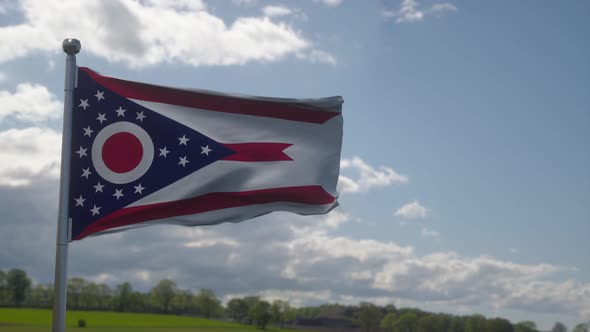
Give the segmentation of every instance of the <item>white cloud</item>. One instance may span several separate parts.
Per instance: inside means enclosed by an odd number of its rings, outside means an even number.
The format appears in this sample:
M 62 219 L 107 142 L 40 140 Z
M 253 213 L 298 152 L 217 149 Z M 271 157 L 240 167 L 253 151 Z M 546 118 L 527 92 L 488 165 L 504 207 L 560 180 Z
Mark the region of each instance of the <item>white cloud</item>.
M 320 2 L 324 4 L 325 5 L 332 7 L 336 7 L 340 5 L 343 1 L 344 0 L 314 0 L 314 2 Z
M 56 179 L 59 175 L 59 169 L 61 146 L 61 134 L 53 129 L 34 127 L 20 129 L 10 129 L 0 132 L 0 169 L 0 186 L 25 186 L 41 178 Z M 14 92 L 0 90 L 0 123 L 8 119 L 26 123 L 41 123 L 51 119 L 56 119 L 61 116 L 63 107 L 61 102 L 45 86 L 29 83 L 22 83 L 17 86 Z
M 425 227 L 424 226 L 421 230 L 421 235 L 424 237 L 438 239 L 440 238 L 440 235 L 438 231 Z
M 256 0 L 232 0 L 232 4 L 233 3 L 237 5 L 252 5 L 258 1 Z
M 62 105 L 60 101 L 44 86 L 36 84 L 26 83 L 22 83 L 17 86 L 15 92 L 11 92 L 4 90 L 0 90 L 0 105 L 3 105 L 0 109 L 0 123 L 6 118 L 11 117 L 17 120 L 35 123 L 57 118 L 61 115 Z
M 387 17 L 397 17 L 396 23 L 408 22 L 412 22 L 421 21 L 424 17 L 424 12 L 417 9 L 418 5 L 417 0 L 402 0 L 398 10 L 388 10 L 383 12 L 383 15 Z
M 53 71 L 55 69 L 56 65 L 54 60 L 53 59 L 49 59 L 48 62 L 48 66 L 47 70 L 49 71 Z
M 289 15 L 293 12 L 290 8 L 282 6 L 268 5 L 263 8 L 262 11 L 263 12 L 265 16 L 271 17 L 284 16 Z
M 366 192 L 374 188 L 380 188 L 404 183 L 408 182 L 408 177 L 399 174 L 390 167 L 382 166 L 376 169 L 368 164 L 359 157 L 356 156 L 351 159 L 341 159 L 341 170 L 346 170 L 351 169 L 359 175 L 356 179 L 343 175 L 340 176 L 338 186 L 338 190 L 343 193 Z
M 313 226 L 316 228 L 331 230 L 339 229 L 340 225 L 345 223 L 351 219 L 351 214 L 340 212 L 342 211 L 335 210 L 330 213 L 323 218 L 322 217 L 322 222 Z
M 578 313 L 580 317 L 590 317 L 590 284 L 584 284 L 570 279 L 563 282 L 555 282 L 540 280 L 532 280 L 528 282 L 523 282 L 518 285 L 520 287 L 514 289 L 512 293 L 505 297 L 496 299 L 495 306 L 499 308 L 506 307 L 517 309 L 542 313 L 550 312 L 569 313 Z
M 61 134 L 53 129 L 36 127 L 31 127 L 22 129 L 10 129 L 0 132 L 0 171 L 0 186 L 26 186 L 39 179 L 55 179 L 59 177 L 59 169 L 61 146 Z M 8 119 L 26 123 L 40 123 L 61 117 L 63 107 L 61 102 L 44 86 L 30 83 L 23 83 L 16 86 L 15 92 L 0 90 L 0 124 Z
M 294 236 L 285 246 L 291 254 L 280 275 L 332 294 L 332 301 L 337 302 L 345 298 L 354 300 L 365 299 L 403 299 L 420 302 L 429 302 L 452 306 L 487 305 L 493 308 L 515 308 L 527 311 L 542 312 L 578 312 L 581 316 L 590 309 L 590 298 L 584 297 L 590 290 L 590 285 L 576 282 L 546 282 L 547 277 L 564 269 L 548 264 L 518 264 L 489 257 L 465 257 L 453 252 L 436 252 L 422 256 L 415 253 L 413 247 L 404 247 L 392 242 L 358 239 L 332 235 L 327 230 L 312 232 L 308 230 L 299 232 L 295 229 Z M 440 235 L 435 230 L 425 229 L 425 234 L 436 238 Z M 527 286 L 525 291 L 520 290 L 526 285 L 537 285 L 537 287 Z M 340 278 L 329 278 L 336 274 Z
M 450 3 L 436 3 L 438 4 L 433 4 L 430 8 L 428 12 L 433 14 L 445 12 L 454 12 L 458 10 L 458 8 L 452 4 Z
M 60 1 L 22 0 L 22 8 L 25 20 L 22 24 L 0 27 L 0 63 L 38 51 L 55 52 L 65 36 L 77 37 L 82 43 L 82 50 L 114 62 L 121 62 L 133 67 L 137 67 L 172 61 L 184 62 L 195 66 L 210 65 L 239 65 L 254 61 L 277 61 L 289 55 L 314 50 L 313 45 L 296 29 L 284 22 L 274 22 L 266 17 L 240 17 L 228 25 L 220 18 L 209 12 L 201 1 L 154 0 L 143 2 L 132 0 L 108 1 L 90 0 L 86 1 L 68 0 Z
M 188 248 L 199 248 L 216 246 L 220 245 L 232 247 L 236 247 L 240 244 L 239 243 L 232 239 L 224 238 L 218 238 L 214 239 L 205 239 L 196 241 L 192 241 L 184 243 L 183 245 Z
M 392 9 L 382 11 L 382 16 L 395 18 L 397 23 L 405 23 L 418 22 L 424 20 L 425 17 L 433 15 L 439 15 L 445 12 L 454 12 L 458 10 L 457 7 L 450 3 L 436 3 L 425 9 L 420 8 L 419 0 L 402 0 L 398 9 Z
M 521 287 L 535 280 L 540 280 L 558 270 L 555 266 L 545 264 L 529 265 L 518 264 L 499 260 L 489 257 L 480 257 L 472 258 L 460 256 L 453 252 L 440 252 L 418 257 L 403 257 L 401 264 L 397 264 L 393 261 L 384 265 L 381 271 L 377 273 L 374 286 L 384 290 L 396 289 L 403 293 L 408 292 L 413 292 L 413 299 L 418 299 L 445 302 L 465 305 L 487 303 L 495 307 L 502 307 L 502 299 L 520 293 Z M 537 294 L 530 293 L 527 297 L 537 297 Z M 559 287 L 558 283 L 550 283 L 552 287 Z M 414 292 L 409 288 L 414 287 Z
M 301 59 L 305 59 L 311 62 L 312 63 L 327 63 L 332 65 L 336 65 L 337 61 L 335 57 L 329 53 L 321 50 L 317 50 L 315 49 L 306 53 L 302 52 L 303 53 L 298 53 L 297 52 L 296 57 Z
M 0 161 L 0 186 L 20 186 L 29 185 L 36 178 L 50 178 L 55 179 L 59 177 L 60 154 L 61 148 L 61 134 L 51 129 L 32 127 L 23 129 L 11 129 L 0 132 Z
M 277 5 L 269 5 L 262 8 L 262 12 L 266 17 L 273 18 L 285 17 L 288 16 L 292 18 L 297 19 L 304 21 L 308 20 L 308 16 L 300 9 L 296 8 L 290 8 L 285 6 Z M 313 48 L 310 52 L 315 51 Z
M 428 213 L 428 209 L 421 205 L 418 201 L 413 201 L 415 202 L 408 203 L 404 205 L 397 209 L 394 215 L 407 219 L 424 219 Z
M 170 8 L 174 9 L 178 11 L 199 11 L 206 10 L 206 6 L 202 0 L 147 0 L 146 3 L 151 6 L 165 10 Z

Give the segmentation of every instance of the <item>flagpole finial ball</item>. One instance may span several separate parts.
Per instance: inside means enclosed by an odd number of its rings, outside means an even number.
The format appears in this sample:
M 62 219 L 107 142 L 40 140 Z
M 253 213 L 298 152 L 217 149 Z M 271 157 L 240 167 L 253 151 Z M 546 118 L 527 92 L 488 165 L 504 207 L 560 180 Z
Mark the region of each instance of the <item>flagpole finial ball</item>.
M 79 40 L 71 38 L 67 38 L 66 40 L 65 38 L 62 44 L 62 47 L 65 53 L 72 55 L 74 55 L 80 52 L 81 48 L 81 44 Z

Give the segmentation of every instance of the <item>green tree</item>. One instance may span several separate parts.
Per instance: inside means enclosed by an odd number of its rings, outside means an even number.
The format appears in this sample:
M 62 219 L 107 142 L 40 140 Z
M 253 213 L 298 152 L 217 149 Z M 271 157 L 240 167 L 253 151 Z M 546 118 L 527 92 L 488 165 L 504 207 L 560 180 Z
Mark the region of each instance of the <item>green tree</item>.
M 7 280 L 7 274 L 4 270 L 0 270 L 0 305 L 6 305 L 10 303 L 10 298 L 11 298 L 9 294 Z
M 418 319 L 416 326 L 416 331 L 420 332 L 441 331 L 446 331 L 449 324 L 447 318 L 443 315 L 427 314 Z
M 20 306 L 25 302 L 26 295 L 29 290 L 31 286 L 31 281 L 28 277 L 25 271 L 18 269 L 10 269 L 6 275 L 6 285 L 10 298 L 10 303 L 15 306 Z
M 172 311 L 178 314 L 187 313 L 197 313 L 197 307 L 195 297 L 190 290 L 178 290 L 175 295 L 171 303 Z
M 154 301 L 163 311 L 164 313 L 168 313 L 170 306 L 170 304 L 175 295 L 177 288 L 175 282 L 168 279 L 163 279 L 151 290 L 151 294 Z
M 439 331 L 437 324 L 436 317 L 433 315 L 426 315 L 418 319 L 418 321 L 416 325 L 416 331 L 419 332 L 424 332 Z
M 195 298 L 196 303 L 200 313 L 207 318 L 215 317 L 219 317 L 223 311 L 223 309 L 219 300 L 211 289 L 201 289 Z
M 490 319 L 486 321 L 486 331 L 489 332 L 514 332 L 514 329 L 512 325 L 508 320 L 500 318 L 493 318 L 495 319 Z
M 260 297 L 258 296 L 247 296 L 243 298 L 244 301 L 247 305 L 249 309 L 253 308 L 260 300 Z
M 248 314 L 246 318 L 245 323 L 250 324 L 255 324 L 252 314 L 253 309 L 260 300 L 261 299 L 257 296 L 247 296 L 243 298 L 243 299 L 247 305 L 248 309 Z
M 382 309 L 382 313 L 383 311 L 384 316 L 390 313 L 398 314 L 398 309 L 394 306 L 396 305 L 390 304 L 386 304 Z
M 42 285 L 40 284 L 33 287 L 30 292 L 29 305 L 33 307 L 46 308 L 51 308 L 53 301 L 53 286 L 47 285 Z
M 416 326 L 418 321 L 418 317 L 415 312 L 409 311 L 400 315 L 397 320 L 394 324 L 394 329 L 392 329 L 396 332 L 415 332 L 416 330 Z
M 564 324 L 560 322 L 556 322 L 554 326 L 551 331 L 552 332 L 567 332 L 567 328 Z
M 381 312 L 378 307 L 371 303 L 365 302 L 360 302 L 357 314 L 357 319 L 362 328 L 367 332 L 373 331 L 378 327 L 381 320 Z
M 127 312 L 131 310 L 131 297 L 133 290 L 131 284 L 127 282 L 121 284 L 116 287 L 115 295 L 113 299 L 113 306 L 115 311 L 123 312 Z
M 451 324 L 453 316 L 448 314 L 437 314 L 436 317 L 437 323 L 441 330 L 441 331 L 450 332 Z
M 244 299 L 239 298 L 235 298 L 228 301 L 227 306 L 226 313 L 229 318 L 237 322 L 241 323 L 245 322 L 248 316 L 249 309 L 248 304 Z
M 590 332 L 590 324 L 588 323 L 581 323 L 577 325 L 576 325 L 574 329 L 573 328 L 573 332 Z
M 260 329 L 265 329 L 267 325 L 271 318 L 270 305 L 267 301 L 258 301 L 251 309 L 249 313 L 251 320 L 256 327 Z
M 112 297 L 112 290 L 108 285 L 104 284 L 98 284 L 97 289 L 98 301 L 97 305 L 99 310 L 104 310 L 109 309 L 109 305 L 111 301 Z
M 278 300 L 272 301 L 271 310 L 271 317 L 272 321 L 280 325 L 281 328 L 283 328 L 285 323 L 288 319 L 288 314 L 292 311 L 288 301 Z
M 293 324 L 295 322 L 297 315 L 297 308 L 289 307 L 289 308 L 285 313 L 284 315 L 285 323 Z
M 448 332 L 465 332 L 465 320 L 463 317 L 457 316 L 452 316 L 449 322 Z
M 128 311 L 133 312 L 147 312 L 149 307 L 148 305 L 149 299 L 149 295 L 137 291 L 133 291 L 129 294 L 128 301 Z
M 394 330 L 394 325 L 397 319 L 397 314 L 393 312 L 389 312 L 391 313 L 386 314 L 384 318 L 381 320 L 380 325 L 381 328 L 389 332 L 393 332 Z
M 465 327 L 465 332 L 479 332 L 486 331 L 486 320 L 484 316 L 480 315 L 471 315 L 473 316 L 469 316 L 466 318 Z
M 316 307 L 302 307 L 297 310 L 297 317 L 308 319 L 316 318 L 319 314 L 320 312 L 320 308 Z
M 82 287 L 80 295 L 80 306 L 85 309 L 97 309 L 99 305 L 99 292 L 98 285 L 92 282 L 87 283 Z
M 400 315 L 400 316 L 406 313 L 411 313 L 415 314 L 418 319 L 423 316 L 427 314 L 429 314 L 428 313 L 416 308 L 402 308 L 398 310 L 398 315 Z
M 515 332 L 537 332 L 537 327 L 535 323 L 531 321 L 525 321 L 515 324 L 514 329 Z
M 87 281 L 82 278 L 77 277 L 68 279 L 67 284 L 67 304 L 69 308 L 76 309 L 81 309 L 81 299 L 82 289 L 87 285 Z

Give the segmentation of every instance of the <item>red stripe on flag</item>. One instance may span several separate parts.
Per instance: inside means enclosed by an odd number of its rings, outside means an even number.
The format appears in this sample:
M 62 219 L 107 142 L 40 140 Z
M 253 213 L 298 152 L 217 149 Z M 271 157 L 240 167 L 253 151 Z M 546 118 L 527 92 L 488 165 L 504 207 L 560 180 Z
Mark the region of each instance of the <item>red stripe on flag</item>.
M 194 214 L 224 209 L 259 204 L 263 204 L 279 202 L 287 202 L 312 205 L 324 205 L 333 203 L 336 199 L 318 185 L 307 186 L 275 188 L 238 192 L 224 192 L 210 193 L 200 196 L 183 200 L 151 204 L 120 209 L 109 215 L 92 223 L 74 239 L 79 240 L 91 234 L 114 228 L 140 223 L 146 221 Z
M 224 146 L 236 152 L 236 153 L 221 159 L 224 160 L 250 162 L 281 161 L 289 161 L 293 160 L 282 151 L 284 150 L 293 144 L 281 143 L 238 143 L 236 144 L 224 144 Z
M 92 79 L 104 87 L 126 98 L 183 106 L 211 111 L 257 116 L 312 123 L 322 124 L 341 113 L 325 111 L 309 105 L 293 103 L 292 104 L 258 100 L 254 100 L 236 97 L 216 95 L 193 91 L 176 89 L 172 88 L 124 80 L 101 75 L 84 66 L 78 68 L 89 74 Z

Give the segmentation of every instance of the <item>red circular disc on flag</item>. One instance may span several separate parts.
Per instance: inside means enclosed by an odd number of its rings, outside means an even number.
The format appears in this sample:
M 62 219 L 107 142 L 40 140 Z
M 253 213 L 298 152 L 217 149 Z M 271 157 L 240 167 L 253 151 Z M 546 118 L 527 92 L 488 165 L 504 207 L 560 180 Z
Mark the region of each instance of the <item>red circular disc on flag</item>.
M 136 168 L 142 160 L 143 150 L 141 143 L 136 136 L 128 132 L 119 132 L 109 137 L 102 146 L 102 158 L 106 166 L 112 171 L 118 173 L 126 173 Z
M 92 146 L 92 158 L 93 164 L 98 174 L 103 178 L 111 183 L 120 184 L 128 183 L 134 181 L 144 175 L 151 165 L 154 155 L 154 149 L 152 140 L 144 129 L 137 125 L 130 122 L 117 122 L 107 126 L 100 131 L 97 135 Z

